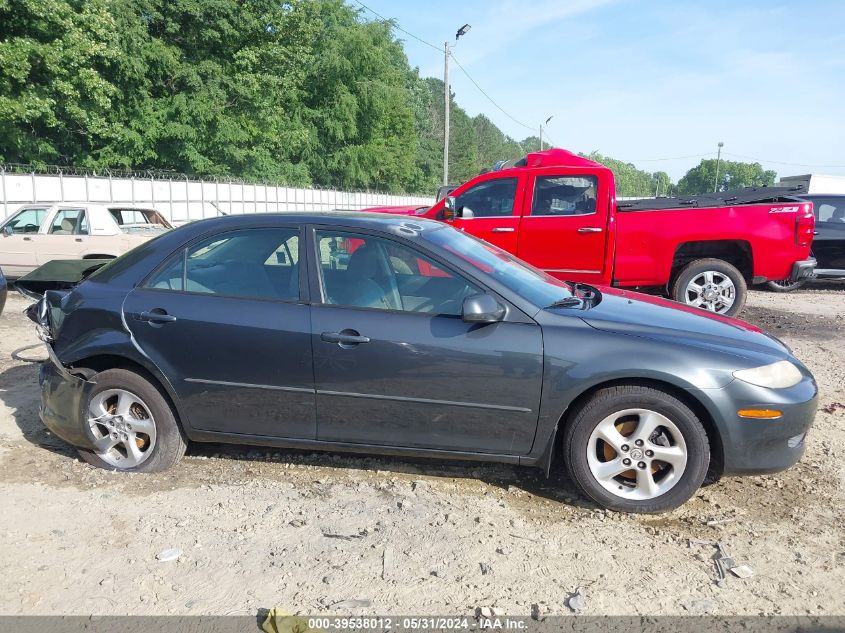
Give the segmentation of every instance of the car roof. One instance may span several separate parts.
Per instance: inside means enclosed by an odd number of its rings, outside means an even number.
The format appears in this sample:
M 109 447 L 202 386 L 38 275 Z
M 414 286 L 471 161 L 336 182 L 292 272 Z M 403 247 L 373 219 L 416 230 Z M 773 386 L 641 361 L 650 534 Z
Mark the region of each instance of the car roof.
M 247 226 L 254 223 L 265 224 L 269 221 L 294 222 L 301 224 L 339 225 L 366 228 L 388 229 L 393 228 L 404 228 L 416 231 L 429 230 L 443 227 L 442 222 L 426 219 L 421 217 L 357 211 L 299 211 L 295 212 L 237 214 L 194 221 L 182 227 L 191 226 L 195 228 L 209 229 Z

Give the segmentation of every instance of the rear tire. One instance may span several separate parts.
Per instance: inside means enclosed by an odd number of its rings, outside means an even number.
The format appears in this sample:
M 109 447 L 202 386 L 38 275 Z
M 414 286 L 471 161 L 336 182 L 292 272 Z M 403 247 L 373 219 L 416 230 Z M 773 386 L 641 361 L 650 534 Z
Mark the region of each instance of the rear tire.
M 80 457 L 89 464 L 109 470 L 132 472 L 161 472 L 175 465 L 185 453 L 187 443 L 168 401 L 158 387 L 139 374 L 125 369 L 108 369 L 97 374 L 92 378 L 96 384 L 83 410 L 84 420 L 87 436 L 101 446 L 100 450 L 90 450 L 78 449 Z
M 670 295 L 672 299 L 681 303 L 726 316 L 733 316 L 739 313 L 745 305 L 747 294 L 747 285 L 744 277 L 737 268 L 724 260 L 713 258 L 694 260 L 682 269 L 672 285 Z M 725 302 L 729 296 L 733 302 L 725 308 Z
M 806 279 L 801 279 L 793 281 L 788 279 L 783 280 L 775 280 L 767 282 L 766 285 L 769 290 L 782 293 L 794 291 L 803 287 L 806 283 Z
M 562 450 L 570 478 L 584 494 L 603 507 L 619 511 L 635 513 L 657 513 L 675 509 L 692 497 L 705 480 L 710 460 L 709 440 L 701 422 L 689 407 L 668 392 L 640 385 L 620 385 L 600 390 L 573 411 L 564 430 Z

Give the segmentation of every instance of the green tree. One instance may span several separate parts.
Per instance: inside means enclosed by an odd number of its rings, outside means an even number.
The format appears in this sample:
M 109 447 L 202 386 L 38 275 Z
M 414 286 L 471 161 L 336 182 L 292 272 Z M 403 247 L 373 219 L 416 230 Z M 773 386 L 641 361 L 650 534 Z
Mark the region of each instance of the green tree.
M 109 12 L 107 0 L 72 1 L 68 0 L 0 0 L 0 114 L 0 161 L 37 163 L 85 161 L 92 149 L 109 142 L 119 133 L 109 115 L 118 91 L 108 78 L 113 59 L 120 55 L 115 21 Z
M 717 183 L 717 159 L 704 159 L 695 167 L 691 169 L 679 181 L 677 187 L 680 194 L 684 195 L 708 193 L 714 191 L 714 185 L 720 191 L 752 186 L 773 186 L 777 173 L 772 170 L 766 170 L 758 163 L 748 163 L 723 160 L 719 162 Z

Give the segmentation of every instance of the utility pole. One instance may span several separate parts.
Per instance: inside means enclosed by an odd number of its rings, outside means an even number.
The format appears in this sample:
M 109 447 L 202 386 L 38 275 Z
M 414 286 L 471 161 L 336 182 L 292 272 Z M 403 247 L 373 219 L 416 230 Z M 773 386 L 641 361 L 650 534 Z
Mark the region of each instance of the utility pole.
M 443 165 L 443 186 L 449 185 L 449 153 L 450 131 L 450 102 L 451 98 L 449 82 L 449 62 L 450 52 L 452 45 L 448 40 L 444 44 L 444 142 Z M 471 27 L 469 24 L 464 24 L 457 32 L 455 38 L 456 43 L 459 38 L 467 33 Z
M 443 186 L 449 185 L 449 151 L 450 129 L 450 95 L 449 78 L 448 76 L 449 66 L 450 44 L 447 40 L 444 44 L 444 143 L 443 166 Z
M 716 193 L 718 188 L 719 171 L 720 163 L 721 148 L 723 147 L 724 143 L 720 141 L 718 144 L 718 146 L 716 172 L 714 184 L 714 193 Z
M 547 125 L 549 122 L 553 117 L 553 115 L 550 115 L 545 121 L 545 123 L 540 125 L 539 132 L 540 132 L 539 137 L 539 147 L 540 151 L 543 151 L 543 124 Z

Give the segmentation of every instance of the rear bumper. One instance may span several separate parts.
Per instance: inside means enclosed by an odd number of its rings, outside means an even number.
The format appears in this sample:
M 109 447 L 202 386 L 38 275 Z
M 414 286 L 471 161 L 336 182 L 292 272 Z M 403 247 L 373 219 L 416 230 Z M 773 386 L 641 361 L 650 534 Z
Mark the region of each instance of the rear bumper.
M 806 279 L 813 278 L 816 273 L 815 271 L 817 264 L 816 258 L 808 258 L 810 259 L 794 262 L 790 276 L 790 280 L 796 281 L 802 279 Z
M 41 364 L 39 372 L 39 384 L 41 388 L 41 404 L 39 410 L 39 416 L 47 428 L 60 438 L 77 447 L 89 449 L 94 448 L 84 426 L 85 415 L 84 408 L 94 384 L 60 370 L 53 361 L 47 361 Z
M 700 395 L 708 400 L 715 409 L 714 416 L 721 438 L 724 474 L 756 474 L 776 472 L 787 469 L 799 461 L 805 449 L 805 439 L 815 417 L 818 399 L 817 387 L 813 378 L 808 375 L 799 384 L 787 389 L 769 389 L 755 386 L 736 379 L 722 389 L 699 390 Z M 776 409 L 782 412 L 781 418 L 772 420 L 761 420 L 742 418 L 737 415 L 737 410 L 754 408 Z
M 815 271 L 815 278 L 820 279 L 845 279 L 845 269 L 821 269 L 817 268 Z

